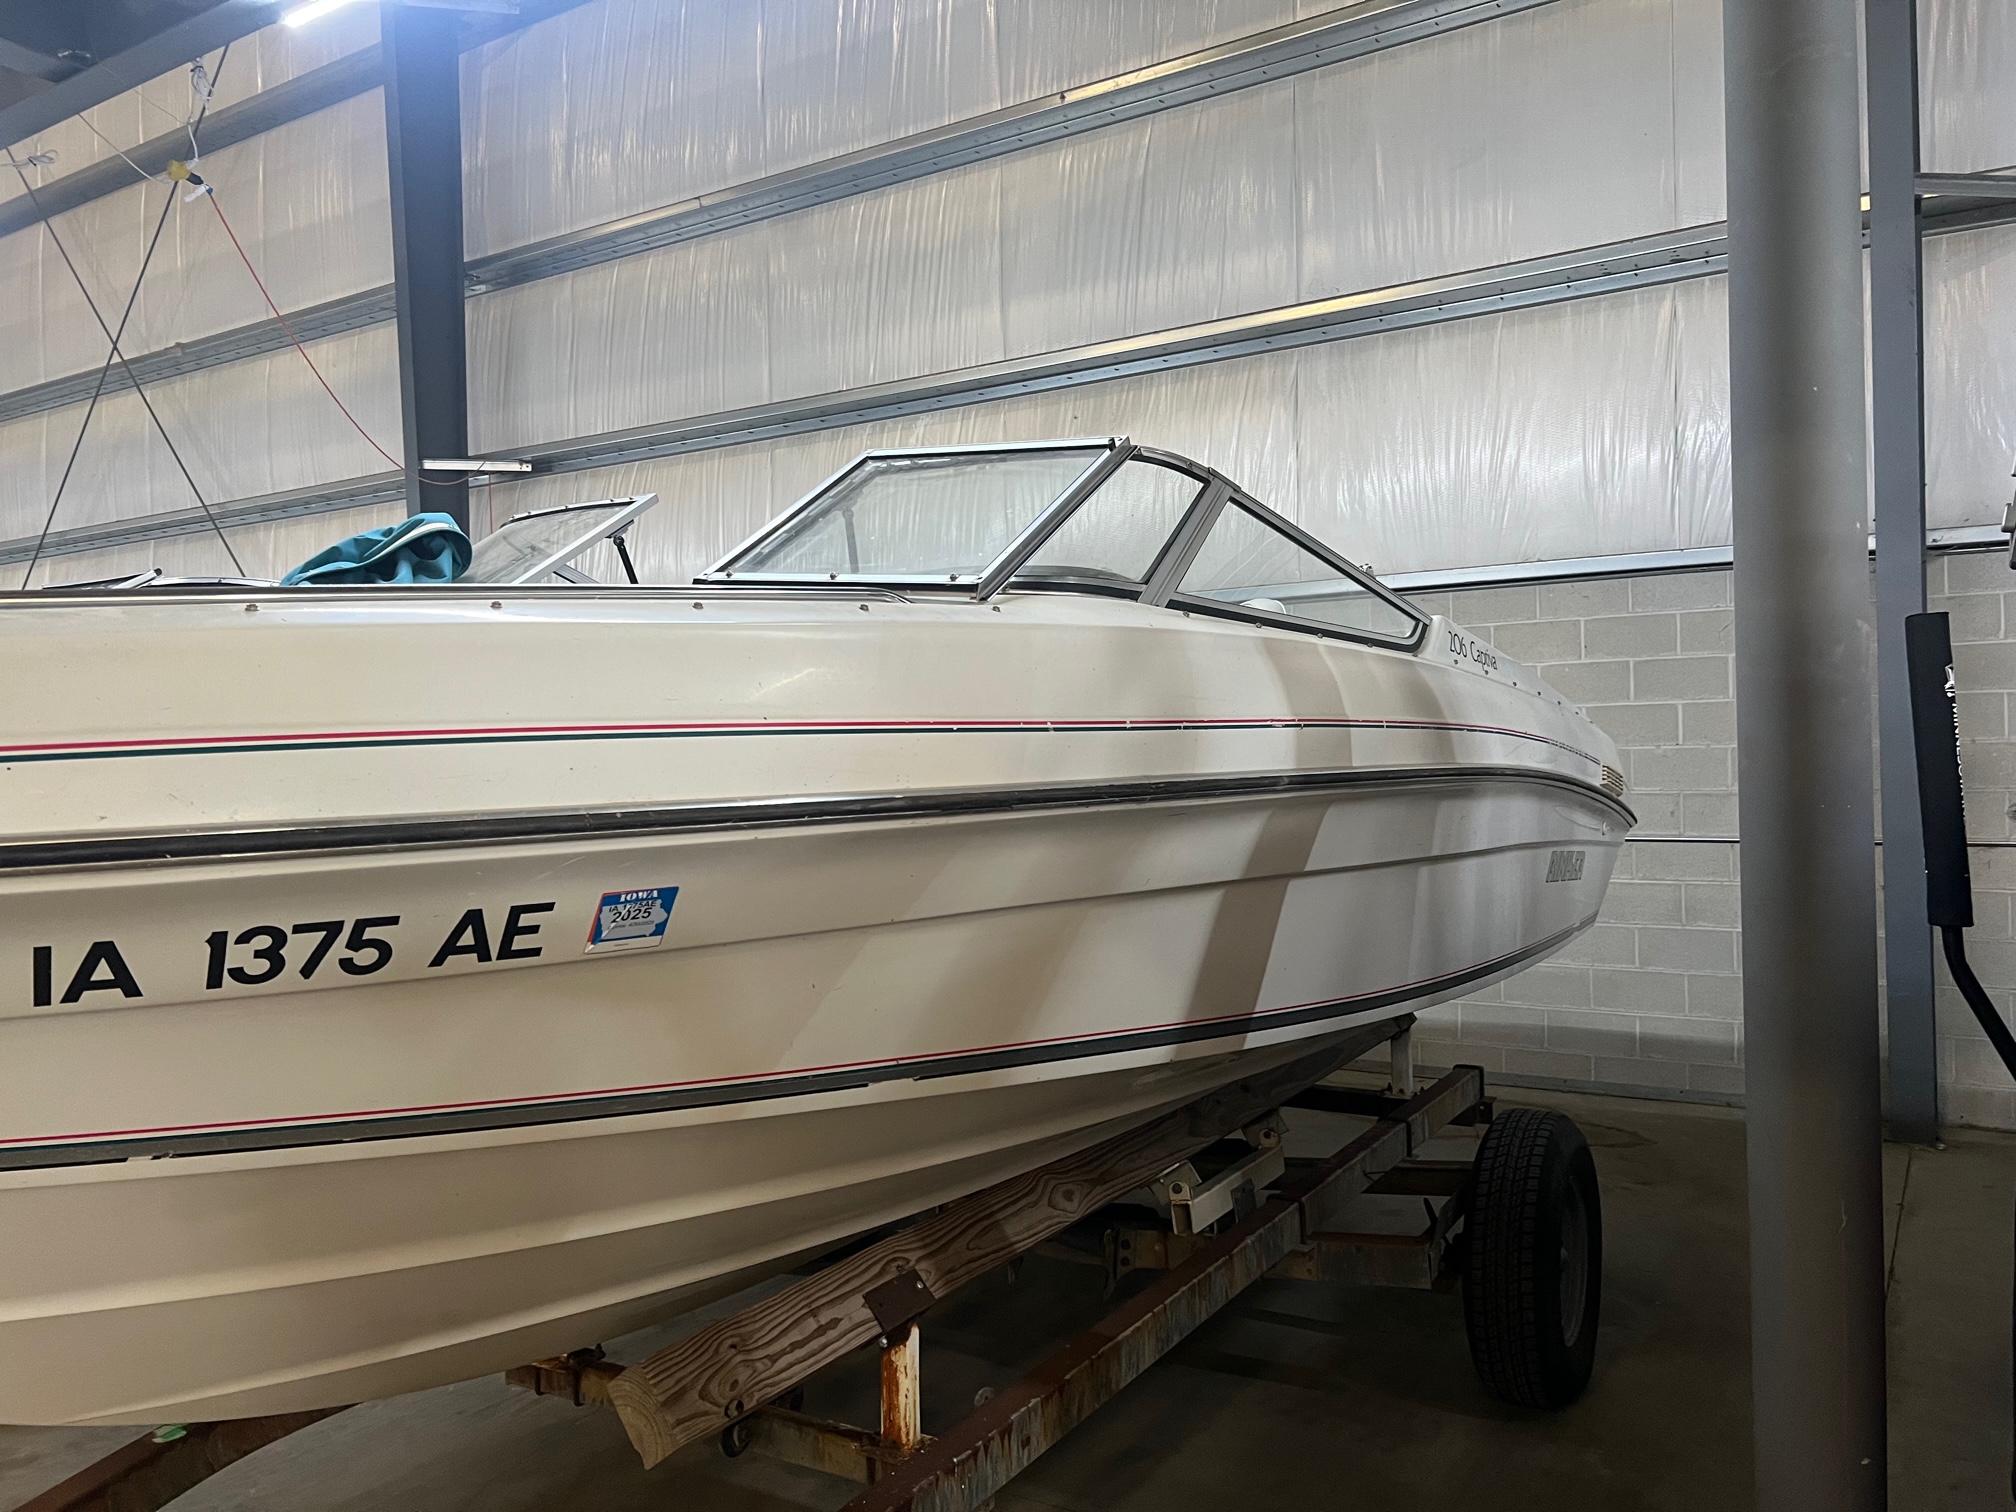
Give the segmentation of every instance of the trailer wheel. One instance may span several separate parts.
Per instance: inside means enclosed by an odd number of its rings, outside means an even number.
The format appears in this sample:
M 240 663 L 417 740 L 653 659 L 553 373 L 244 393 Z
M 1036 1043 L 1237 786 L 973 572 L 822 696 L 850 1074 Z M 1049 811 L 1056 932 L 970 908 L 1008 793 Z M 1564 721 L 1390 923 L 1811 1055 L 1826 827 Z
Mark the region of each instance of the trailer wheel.
M 1594 1162 L 1585 1138 L 1570 1117 L 1551 1110 L 1512 1108 L 1499 1110 L 1477 1150 L 1466 1229 L 1465 1316 L 1473 1362 L 1486 1388 L 1503 1400 L 1526 1407 L 1555 1409 L 1573 1402 L 1587 1386 L 1593 1365 L 1601 1293 L 1602 1251 L 1600 1198 Z

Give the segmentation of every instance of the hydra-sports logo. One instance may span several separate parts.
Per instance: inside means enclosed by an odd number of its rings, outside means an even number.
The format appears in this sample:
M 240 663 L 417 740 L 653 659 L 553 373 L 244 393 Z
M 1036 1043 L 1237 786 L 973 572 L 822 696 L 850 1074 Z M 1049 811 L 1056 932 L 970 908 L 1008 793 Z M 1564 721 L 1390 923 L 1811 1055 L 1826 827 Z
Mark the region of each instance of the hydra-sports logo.
M 1582 850 L 1554 850 L 1551 854 L 1545 883 L 1551 883 L 1580 881 L 1583 877 L 1586 857 L 1586 852 Z

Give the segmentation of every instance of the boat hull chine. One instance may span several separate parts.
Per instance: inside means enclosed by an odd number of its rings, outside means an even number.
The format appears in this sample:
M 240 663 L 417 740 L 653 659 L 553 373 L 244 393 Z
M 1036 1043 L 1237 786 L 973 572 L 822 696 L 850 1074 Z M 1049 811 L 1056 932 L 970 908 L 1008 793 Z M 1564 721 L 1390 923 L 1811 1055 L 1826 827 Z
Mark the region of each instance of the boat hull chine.
M 597 1342 L 713 1297 L 856 1234 L 1028 1169 L 1354 1026 L 1423 1008 L 1522 968 L 1593 922 L 1624 825 L 1604 803 L 1554 785 L 1480 779 L 1142 806 L 472 850 L 192 863 L 89 878 L 137 981 L 168 999 L 0 1019 L 9 1043 L 0 1179 L 0 1349 L 10 1357 L 118 1361 L 0 1396 L 0 1422 L 149 1422 L 299 1409 L 398 1392 Z M 216 990 L 154 969 L 150 938 L 188 947 L 201 973 L 208 935 L 297 920 L 426 919 L 411 974 Z M 588 913 L 605 894 L 678 886 L 664 938 L 647 947 L 599 954 L 586 948 Z M 471 906 L 491 911 L 491 960 L 430 961 Z M 61 936 L 70 873 L 18 891 L 66 952 L 91 943 Z M 551 955 L 496 961 L 511 904 L 552 903 L 519 946 L 554 944 Z

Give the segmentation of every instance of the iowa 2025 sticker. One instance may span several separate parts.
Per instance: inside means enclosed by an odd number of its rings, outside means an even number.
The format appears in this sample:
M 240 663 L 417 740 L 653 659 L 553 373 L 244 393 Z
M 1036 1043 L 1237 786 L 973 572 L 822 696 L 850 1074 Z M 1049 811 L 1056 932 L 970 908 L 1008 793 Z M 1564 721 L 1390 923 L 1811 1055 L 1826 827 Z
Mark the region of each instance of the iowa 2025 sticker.
M 591 923 L 586 946 L 587 953 L 651 948 L 660 944 L 664 938 L 679 887 L 671 886 L 607 893 L 602 895 Z

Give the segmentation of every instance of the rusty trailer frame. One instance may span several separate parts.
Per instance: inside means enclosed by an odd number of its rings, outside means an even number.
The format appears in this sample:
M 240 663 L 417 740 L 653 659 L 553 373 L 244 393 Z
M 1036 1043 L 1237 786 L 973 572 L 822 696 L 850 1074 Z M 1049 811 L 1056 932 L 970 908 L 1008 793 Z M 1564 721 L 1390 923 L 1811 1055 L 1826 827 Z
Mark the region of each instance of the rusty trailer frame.
M 1325 1162 L 1284 1180 L 1273 1196 L 1064 1346 L 1022 1380 L 999 1392 L 954 1430 L 918 1448 L 848 1505 L 848 1512 L 976 1512 L 1035 1460 L 1246 1289 L 1319 1241 L 1348 1202 L 1402 1163 L 1457 1116 L 1478 1109 L 1486 1100 L 1483 1070 L 1465 1065 L 1457 1068 L 1374 1124 Z M 1350 1239 L 1340 1235 L 1332 1248 L 1349 1249 Z
M 730 1456 L 751 1451 L 846 1478 L 863 1486 L 848 1512 L 975 1512 L 1053 1445 L 1255 1282 L 1269 1276 L 1350 1284 L 1444 1286 L 1451 1231 L 1462 1215 L 1469 1163 L 1425 1160 L 1418 1152 L 1448 1126 L 1490 1121 L 1483 1070 L 1461 1065 L 1413 1093 L 1410 1016 L 1362 1028 L 1295 1062 L 1227 1086 L 1146 1126 L 955 1203 L 632 1365 L 618 1365 L 593 1348 L 507 1371 L 511 1386 L 616 1411 L 646 1467 L 689 1444 L 713 1437 Z M 1153 1190 L 1169 1218 L 1160 1228 L 1108 1227 L 1105 1262 L 1112 1282 L 1133 1269 L 1162 1274 L 944 1434 L 927 1437 L 920 1422 L 921 1318 L 931 1306 L 984 1274 L 1021 1259 L 1122 1198 Z M 238 1458 L 343 1409 L 170 1428 L 137 1440 L 24 1505 L 18 1512 L 153 1512 Z M 880 1421 L 872 1430 L 803 1413 L 803 1383 L 839 1358 L 871 1344 L 881 1351 Z M 1286 1160 L 1284 1107 L 1370 1117 L 1373 1123 L 1324 1160 Z M 1351 1233 L 1338 1228 L 1346 1204 L 1363 1193 L 1423 1196 L 1427 1223 L 1417 1234 Z M 1392 1046 L 1392 1086 L 1384 1093 L 1325 1084 L 1326 1076 L 1385 1044 Z M 1230 1139 L 1248 1148 L 1203 1178 L 1191 1160 Z

